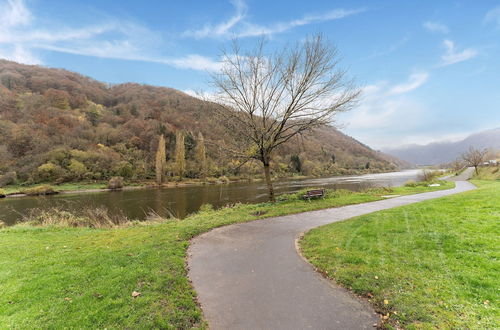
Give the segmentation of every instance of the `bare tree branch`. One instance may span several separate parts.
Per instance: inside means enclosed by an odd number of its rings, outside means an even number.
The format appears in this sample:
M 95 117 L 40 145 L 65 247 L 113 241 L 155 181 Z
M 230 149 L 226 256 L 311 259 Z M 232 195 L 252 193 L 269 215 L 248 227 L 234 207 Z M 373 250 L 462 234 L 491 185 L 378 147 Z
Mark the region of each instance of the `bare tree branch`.
M 346 71 L 339 68 L 337 49 L 326 43 L 321 35 L 316 35 L 292 47 L 286 47 L 276 52 L 266 53 L 267 43 L 262 38 L 253 50 L 243 53 L 237 41 L 233 42 L 231 52 L 223 52 L 223 66 L 220 72 L 212 75 L 212 84 L 217 92 L 217 115 L 234 138 L 236 148 L 232 148 L 235 154 L 257 159 L 262 162 L 269 190 L 270 199 L 274 201 L 274 196 L 269 167 L 272 157 L 273 150 L 299 134 L 331 123 L 335 114 L 352 109 L 361 92 L 352 81 L 346 80 Z

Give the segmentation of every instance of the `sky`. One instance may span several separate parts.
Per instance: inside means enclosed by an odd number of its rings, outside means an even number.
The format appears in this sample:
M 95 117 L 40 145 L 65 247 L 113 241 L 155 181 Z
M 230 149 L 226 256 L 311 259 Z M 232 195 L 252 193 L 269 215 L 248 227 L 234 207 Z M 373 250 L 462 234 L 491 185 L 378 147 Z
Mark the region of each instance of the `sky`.
M 84 1 L 52 0 L 0 0 L 0 57 L 22 63 L 69 69 L 108 83 L 134 82 L 171 87 L 190 93 L 197 91 L 211 92 L 208 84 L 210 73 L 219 69 L 221 51 L 229 46 L 231 39 L 236 38 L 248 48 L 264 35 L 271 47 L 276 49 L 298 42 L 315 33 L 321 33 L 339 50 L 341 65 L 363 90 L 362 97 L 356 108 L 337 117 L 335 124 L 344 132 L 377 149 L 414 143 L 423 144 L 440 140 L 456 140 L 481 130 L 500 127 L 500 1 L 462 1 L 388 0 L 310 1 L 296 0 L 276 1 L 250 0 L 176 1 L 88 0 Z

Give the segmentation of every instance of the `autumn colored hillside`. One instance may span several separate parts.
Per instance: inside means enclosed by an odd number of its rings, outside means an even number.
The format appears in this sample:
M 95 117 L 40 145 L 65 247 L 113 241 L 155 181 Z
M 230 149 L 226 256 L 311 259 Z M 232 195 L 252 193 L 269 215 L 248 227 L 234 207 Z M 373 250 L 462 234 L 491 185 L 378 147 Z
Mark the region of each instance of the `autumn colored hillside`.
M 186 176 L 195 178 L 199 175 L 194 153 L 199 133 L 203 134 L 207 150 L 209 176 L 260 176 L 260 164 L 249 162 L 241 166 L 241 160 L 232 159 L 222 146 L 226 143 L 223 128 L 213 117 L 213 105 L 171 88 L 157 87 L 130 83 L 111 86 L 66 70 L 24 65 L 0 59 L 0 186 L 14 182 L 58 182 L 107 179 L 114 176 L 140 180 L 153 178 L 155 155 L 160 134 L 165 134 L 169 174 L 175 175 L 173 163 L 176 133 L 182 131 L 185 137 L 186 161 Z M 398 160 L 375 151 L 331 127 L 323 127 L 293 141 L 279 150 L 272 166 L 275 175 L 282 176 L 294 174 L 317 175 L 358 173 L 362 171 L 386 171 L 398 168 Z

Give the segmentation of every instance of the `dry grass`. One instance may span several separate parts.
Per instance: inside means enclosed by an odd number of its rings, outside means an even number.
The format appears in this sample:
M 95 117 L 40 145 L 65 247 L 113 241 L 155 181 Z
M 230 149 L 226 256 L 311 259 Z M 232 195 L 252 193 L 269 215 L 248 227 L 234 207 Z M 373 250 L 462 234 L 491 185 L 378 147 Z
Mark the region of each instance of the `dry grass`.
M 46 195 L 51 195 L 59 193 L 52 187 L 47 185 L 41 185 L 43 186 L 38 186 L 25 189 L 20 192 L 29 196 Z
M 53 208 L 45 210 L 39 209 L 32 209 L 29 214 L 23 217 L 21 224 L 25 224 L 40 227 L 48 227 L 52 226 L 57 227 L 71 227 L 75 228 L 79 227 L 96 228 L 111 228 L 118 227 L 134 223 L 121 213 L 112 214 L 108 209 L 102 207 L 100 208 L 91 208 L 83 210 L 79 213 L 66 211 L 59 208 Z

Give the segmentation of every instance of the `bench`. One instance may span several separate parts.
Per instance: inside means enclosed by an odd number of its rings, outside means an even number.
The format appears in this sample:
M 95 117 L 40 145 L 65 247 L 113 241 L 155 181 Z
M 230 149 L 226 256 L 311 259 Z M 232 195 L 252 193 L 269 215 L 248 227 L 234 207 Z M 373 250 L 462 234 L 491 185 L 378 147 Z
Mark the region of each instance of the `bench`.
M 325 190 L 323 189 L 319 189 L 315 190 L 308 190 L 303 196 L 303 198 L 309 200 L 313 198 L 323 198 L 325 194 Z

